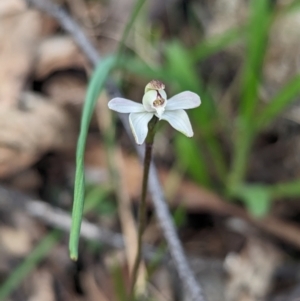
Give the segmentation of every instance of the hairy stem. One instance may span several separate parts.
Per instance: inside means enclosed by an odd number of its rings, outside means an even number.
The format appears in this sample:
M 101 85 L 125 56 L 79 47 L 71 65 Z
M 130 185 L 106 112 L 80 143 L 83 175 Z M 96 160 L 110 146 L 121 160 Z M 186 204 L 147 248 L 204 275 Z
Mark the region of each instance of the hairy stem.
M 140 266 L 142 251 L 142 240 L 143 234 L 146 226 L 146 222 L 147 216 L 146 218 L 147 211 L 146 200 L 148 185 L 148 179 L 152 156 L 152 151 L 155 133 L 155 127 L 157 123 L 158 119 L 155 115 L 149 123 L 148 128 L 148 133 L 145 144 L 145 148 L 144 165 L 142 185 L 141 200 L 139 207 L 138 216 L 138 237 L 137 252 L 133 269 L 132 274 L 132 278 L 130 292 L 130 300 L 134 300 L 134 290 L 137 279 L 139 267 Z

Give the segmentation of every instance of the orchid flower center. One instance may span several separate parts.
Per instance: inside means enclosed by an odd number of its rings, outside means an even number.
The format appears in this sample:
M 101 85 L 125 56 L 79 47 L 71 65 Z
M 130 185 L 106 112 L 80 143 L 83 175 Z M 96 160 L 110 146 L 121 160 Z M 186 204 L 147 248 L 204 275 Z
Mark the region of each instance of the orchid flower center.
M 156 116 L 159 118 L 161 117 L 165 109 L 165 108 L 167 101 L 167 96 L 164 90 L 160 89 L 161 90 L 148 90 L 144 95 L 143 100 L 143 104 L 146 111 L 151 112 L 155 112 Z
M 157 93 L 157 98 L 158 99 L 154 100 L 153 105 L 154 108 L 156 108 L 164 105 L 165 101 L 159 93 Z
M 155 100 L 153 102 L 153 106 L 156 111 L 157 117 L 161 117 L 165 109 L 166 101 L 166 95 L 165 95 L 165 99 L 157 90 L 157 96 Z M 165 90 L 160 90 L 165 93 L 163 93 L 163 94 L 167 94 L 163 91 Z

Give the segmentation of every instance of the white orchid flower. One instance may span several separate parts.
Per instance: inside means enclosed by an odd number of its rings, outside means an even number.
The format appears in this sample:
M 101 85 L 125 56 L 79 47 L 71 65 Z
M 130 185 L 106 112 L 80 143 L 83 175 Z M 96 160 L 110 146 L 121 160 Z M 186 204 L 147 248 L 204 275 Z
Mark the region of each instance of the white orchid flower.
M 118 97 L 109 101 L 108 106 L 110 109 L 121 113 L 130 113 L 129 117 L 129 121 L 135 140 L 137 144 L 143 144 L 148 134 L 148 124 L 154 115 L 160 120 L 165 120 L 169 122 L 171 126 L 188 137 L 193 137 L 193 130 L 188 115 L 184 110 L 198 107 L 201 103 L 200 97 L 193 92 L 187 91 L 180 93 L 168 99 L 166 93 L 164 84 L 156 80 L 152 80 L 146 87 L 144 96 L 141 104 L 128 99 Z

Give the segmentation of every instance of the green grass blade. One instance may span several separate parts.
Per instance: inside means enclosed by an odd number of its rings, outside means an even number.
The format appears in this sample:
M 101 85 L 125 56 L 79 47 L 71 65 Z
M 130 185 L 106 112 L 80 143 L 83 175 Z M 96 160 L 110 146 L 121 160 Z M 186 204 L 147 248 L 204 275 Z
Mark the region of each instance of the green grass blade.
M 251 214 L 257 217 L 262 217 L 268 213 L 270 209 L 272 202 L 277 199 L 284 198 L 296 198 L 300 196 L 300 178 L 290 182 L 282 183 L 278 183 L 273 185 L 253 184 L 241 185 L 235 192 L 235 196 L 240 198 L 240 200 L 244 202 L 248 209 Z
M 108 76 L 116 64 L 116 56 L 112 56 L 106 58 L 99 63 L 92 77 L 88 86 L 87 93 L 83 109 L 80 131 L 77 147 L 76 160 L 76 172 L 75 176 L 74 199 L 72 214 L 72 223 L 69 244 L 70 258 L 77 261 L 78 255 L 78 248 L 81 224 L 83 211 L 85 190 L 84 169 L 84 154 L 88 130 L 91 119 L 95 106 L 97 100 L 101 91 L 103 88 Z
M 61 236 L 61 234 L 58 230 L 53 231 L 42 239 L 37 246 L 19 266 L 11 273 L 6 281 L 1 285 L 0 290 L 0 300 L 5 300 L 10 294 L 33 269 L 45 256 L 47 256 L 52 249 L 58 241 Z
M 0 287 L 0 300 L 3 300 L 9 296 L 14 289 L 16 289 L 29 273 L 46 257 L 56 244 L 59 240 L 62 235 L 59 230 L 53 230 L 52 232 L 45 236 L 35 248 L 31 252 L 29 256 L 25 258 L 23 262 L 10 274 L 4 283 Z M 92 196 L 89 193 L 87 196 L 86 203 L 84 208 L 84 212 L 90 211 L 97 207 L 99 203 L 105 200 L 109 192 L 106 188 L 97 187 L 97 194 Z
M 191 60 L 195 62 L 197 62 L 203 60 L 208 57 L 222 50 L 228 46 L 236 42 L 242 38 L 245 33 L 245 28 L 243 27 L 241 28 L 233 28 L 228 30 L 224 33 L 220 35 L 210 38 L 203 40 L 190 51 Z
M 242 122 L 244 121 L 240 119 L 239 122 L 237 132 L 235 133 L 236 137 L 234 143 L 234 156 L 233 161 L 230 172 L 228 175 L 226 186 L 226 192 L 228 197 L 234 196 L 236 190 L 238 186 L 240 186 L 246 173 L 247 169 L 248 159 L 250 155 L 251 149 L 252 144 L 254 139 L 254 134 L 248 126 L 248 125 Z
M 217 109 L 211 95 L 208 90 L 204 88 L 204 85 L 195 70 L 195 66 L 190 57 L 189 52 L 180 43 L 176 42 L 177 43 L 171 43 L 166 50 L 166 55 L 167 63 L 165 67 L 172 76 L 172 81 L 178 84 L 180 90 L 190 90 L 197 93 L 201 96 L 202 100 L 201 106 L 189 112 L 194 128 L 199 127 L 204 144 L 210 154 L 216 171 L 220 179 L 224 178 L 227 168 L 225 161 L 223 150 L 219 142 L 216 138 L 215 131 L 215 123 L 218 117 Z
M 268 125 L 294 101 L 296 97 L 300 92 L 300 74 L 289 81 L 278 93 L 270 102 L 260 114 L 256 125 L 256 129 L 259 130 Z
M 86 192 L 85 199 L 84 209 L 83 212 L 84 214 L 88 212 L 93 210 L 99 212 L 101 215 L 102 211 L 98 209 L 100 208 L 101 209 L 102 204 L 104 204 L 108 199 L 108 195 L 110 191 L 110 190 L 101 186 L 98 186 L 91 188 Z
M 123 51 L 126 40 L 133 25 L 140 11 L 144 4 L 145 4 L 146 0 L 137 0 L 135 4 L 132 12 L 128 22 L 127 23 L 120 42 L 118 47 L 117 54 L 119 60 Z
M 248 210 L 253 216 L 258 217 L 262 217 L 266 215 L 269 211 L 271 206 L 272 197 L 270 189 L 270 187 L 264 185 L 255 184 L 251 185 L 242 185 L 238 190 L 236 193 L 236 197 L 238 195 L 245 204 Z
M 286 6 L 284 10 L 286 12 L 294 12 L 299 9 L 300 9 L 300 2 L 299 0 L 295 0 L 293 1 L 287 5 Z
M 256 111 L 258 100 L 258 91 L 261 75 L 263 60 L 265 55 L 269 29 L 272 19 L 273 14 L 270 8 L 270 4 L 268 0 L 252 0 L 250 4 L 250 18 L 248 22 L 247 39 L 247 52 L 242 77 L 240 113 L 237 122 L 237 129 L 235 133 L 232 167 L 228 176 L 226 186 L 227 194 L 232 195 L 238 186 L 240 186 L 244 178 L 247 171 L 248 158 L 254 137 L 253 132 L 253 125 L 254 115 Z
M 196 181 L 202 185 L 206 187 L 211 187 L 211 182 L 206 163 L 205 159 L 195 140 L 194 139 L 190 139 L 186 137 L 181 134 L 177 134 L 175 138 L 175 144 L 176 154 L 181 166 L 185 168 L 188 174 Z
M 127 291 L 125 285 L 124 277 L 122 273 L 122 269 L 120 265 L 116 264 L 116 265 L 111 267 L 111 272 L 113 283 L 114 291 L 116 295 L 116 299 L 119 301 L 136 301 L 134 300 L 128 300 L 127 293 Z
M 300 179 L 293 180 L 295 181 L 284 183 L 279 183 L 270 187 L 270 190 L 273 198 L 293 197 L 299 197 L 300 195 Z
M 248 34 L 247 41 L 247 50 L 246 58 L 242 80 L 242 92 L 241 115 L 248 121 L 250 121 L 254 113 L 258 99 L 258 88 L 261 76 L 261 72 L 268 38 L 268 33 L 272 18 L 269 1 L 267 0 L 252 0 L 250 4 L 251 16 L 250 16 L 247 34 Z

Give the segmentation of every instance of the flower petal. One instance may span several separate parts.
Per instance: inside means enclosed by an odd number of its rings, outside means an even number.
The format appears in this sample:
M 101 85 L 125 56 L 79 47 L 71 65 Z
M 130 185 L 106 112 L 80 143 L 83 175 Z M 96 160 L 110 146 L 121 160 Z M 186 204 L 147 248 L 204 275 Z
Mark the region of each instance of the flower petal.
M 146 111 L 151 112 L 155 111 L 155 109 L 153 107 L 153 103 L 157 98 L 157 91 L 155 90 L 148 90 L 144 95 L 142 101 L 144 107 Z
M 174 128 L 188 137 L 192 137 L 194 133 L 188 116 L 186 112 L 183 110 L 175 110 L 171 111 L 165 111 L 163 115 L 162 114 L 161 119 L 168 121 L 173 128 Z
M 123 98 L 121 98 L 117 97 L 119 98 L 114 98 L 108 102 L 108 107 L 112 110 L 116 111 L 120 113 L 124 113 L 141 112 L 145 111 L 145 110 L 142 104 Z
M 133 133 L 133 135 L 137 144 L 141 144 L 145 141 L 148 131 L 148 123 L 152 118 L 154 114 L 152 113 L 147 112 L 144 112 L 140 113 L 131 113 L 129 116 L 129 121 L 131 129 Z
M 185 91 L 174 96 L 169 99 L 168 100 L 166 106 L 166 110 L 170 110 L 189 109 L 194 108 L 199 106 L 201 103 L 200 97 L 195 93 L 189 91 Z

